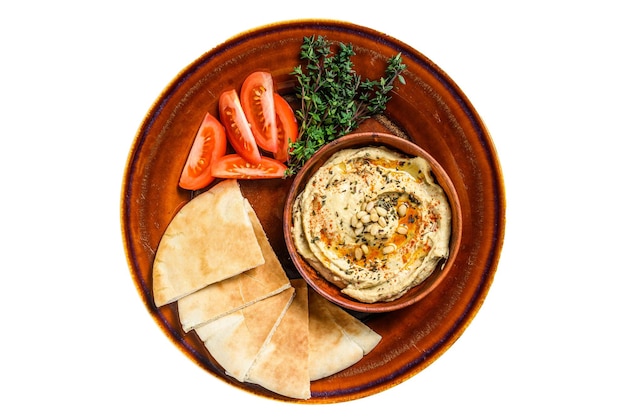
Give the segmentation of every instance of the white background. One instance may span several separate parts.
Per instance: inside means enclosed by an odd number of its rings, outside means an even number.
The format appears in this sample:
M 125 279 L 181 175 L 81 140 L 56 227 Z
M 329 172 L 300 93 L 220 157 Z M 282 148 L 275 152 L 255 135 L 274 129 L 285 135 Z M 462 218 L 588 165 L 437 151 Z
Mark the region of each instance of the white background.
M 73 2 L 64 0 L 5 2 L 0 6 L 0 176 L 2 195 L 0 225 L 2 280 L 0 367 L 0 414 L 7 415 L 213 415 L 219 410 L 251 415 L 334 415 L 406 412 L 416 415 L 571 415 L 624 416 L 626 386 L 624 280 L 624 171 L 625 113 L 624 14 L 610 1 L 567 1 L 483 2 L 264 1 L 246 5 L 228 1 Z M 508 201 L 506 238 L 499 267 L 485 304 L 461 338 L 431 366 L 404 383 L 379 394 L 349 403 L 315 406 L 278 403 L 237 390 L 201 370 L 171 344 L 150 317 L 132 283 L 121 240 L 119 207 L 123 172 L 130 147 L 142 119 L 163 89 L 182 69 L 206 51 L 245 30 L 276 21 L 316 17 L 344 20 L 376 29 L 414 46 L 446 71 L 471 100 L 490 130 L 502 164 Z

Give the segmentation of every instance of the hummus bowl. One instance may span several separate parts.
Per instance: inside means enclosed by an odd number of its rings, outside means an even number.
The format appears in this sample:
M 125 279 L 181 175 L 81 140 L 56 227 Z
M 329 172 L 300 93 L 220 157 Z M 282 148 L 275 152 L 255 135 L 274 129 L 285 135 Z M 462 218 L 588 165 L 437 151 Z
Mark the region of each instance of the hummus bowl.
M 462 226 L 461 205 L 453 182 L 439 163 L 428 153 L 412 141 L 392 134 L 376 132 L 359 132 L 347 135 L 324 146 L 305 164 L 295 177 L 287 196 L 283 214 L 285 243 L 292 261 L 297 270 L 313 289 L 330 301 L 349 310 L 366 313 L 380 313 L 401 309 L 416 303 L 427 296 L 449 273 L 460 247 Z M 401 246 L 406 250 L 401 255 L 393 243 L 376 245 L 378 241 L 390 242 L 399 237 L 403 243 L 413 239 L 407 239 L 406 227 L 400 224 L 398 216 L 388 216 L 391 220 L 379 219 L 385 228 L 370 220 L 369 212 L 376 216 L 376 209 L 364 210 L 366 203 L 359 191 L 345 189 L 349 183 L 356 184 L 347 175 L 335 173 L 332 183 L 346 184 L 336 199 L 325 194 L 318 198 L 321 192 L 316 189 L 309 193 L 318 195 L 308 199 L 306 204 L 300 201 L 304 191 L 320 179 L 319 173 L 329 161 L 334 162 L 347 152 L 350 156 L 366 152 L 382 152 L 381 161 L 388 155 L 396 155 L 409 160 L 416 156 L 426 163 L 426 175 L 435 182 L 430 186 L 440 192 L 438 196 L 442 201 L 441 227 L 437 227 L 441 236 L 439 245 L 429 243 L 429 254 L 440 252 L 432 257 L 418 254 L 422 249 L 418 246 Z M 317 223 L 324 211 L 338 218 L 329 220 L 336 236 L 343 234 L 350 244 L 340 243 L 330 256 L 338 256 L 330 261 L 324 250 L 331 245 L 315 237 L 325 234 L 326 226 L 321 230 L 303 232 L 301 217 L 307 218 L 306 224 Z M 370 270 L 376 271 L 377 283 L 366 290 L 356 290 L 345 280 Z M 398 253 L 397 258 L 401 257 L 416 260 L 397 263 L 400 271 L 406 271 L 410 263 L 417 264 L 414 269 L 421 273 L 421 278 L 398 278 L 401 274 L 388 264 L 393 262 L 393 253 L 387 254 L 387 249 Z M 367 218 L 365 226 L 374 225 L 382 238 L 372 237 L 374 233 L 363 232 L 363 223 L 355 223 L 358 212 Z M 383 183 L 381 191 L 375 190 L 376 198 L 394 194 L 387 183 Z M 370 195 L 375 187 L 369 181 L 355 188 L 367 188 Z M 422 216 L 417 215 L 418 221 L 409 223 L 426 223 Z M 377 263 L 366 262 L 367 252 Z M 384 277 L 377 275 L 381 270 L 388 270 Z M 318 201 L 319 206 L 314 208 L 310 201 Z M 403 204 L 395 202 L 389 210 Z M 332 187 L 324 181 L 326 191 Z M 345 210 L 356 214 L 339 214 Z M 332 173 L 337 168 L 326 168 Z M 309 240 L 321 243 L 307 244 Z M 413 175 L 403 175 L 413 180 Z M 349 204 L 358 208 L 348 209 Z M 346 165 L 342 158 L 338 163 Z M 385 208 L 378 206 L 384 214 Z M 353 224 L 348 226 L 351 217 Z M 374 206 L 373 199 L 369 205 Z M 387 235 L 383 229 L 388 229 Z

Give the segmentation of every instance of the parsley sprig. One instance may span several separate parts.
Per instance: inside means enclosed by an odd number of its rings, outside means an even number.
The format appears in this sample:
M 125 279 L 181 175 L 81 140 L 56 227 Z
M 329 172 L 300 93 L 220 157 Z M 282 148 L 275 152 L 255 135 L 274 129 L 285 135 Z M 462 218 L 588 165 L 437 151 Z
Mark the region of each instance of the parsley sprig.
M 304 37 L 300 52 L 300 59 L 305 63 L 295 67 L 292 73 L 297 80 L 296 95 L 300 102 L 300 106 L 295 113 L 300 125 L 298 141 L 291 144 L 289 165 L 287 175 L 294 175 L 312 155 L 325 144 L 350 132 L 357 128 L 361 122 L 384 111 L 389 100 L 396 79 L 402 84 L 406 84 L 401 72 L 407 67 L 402 62 L 401 54 L 389 58 L 384 75 L 378 80 L 363 79 L 356 73 L 351 57 L 356 54 L 351 44 L 338 43 L 335 50 L 333 44 L 322 36 Z

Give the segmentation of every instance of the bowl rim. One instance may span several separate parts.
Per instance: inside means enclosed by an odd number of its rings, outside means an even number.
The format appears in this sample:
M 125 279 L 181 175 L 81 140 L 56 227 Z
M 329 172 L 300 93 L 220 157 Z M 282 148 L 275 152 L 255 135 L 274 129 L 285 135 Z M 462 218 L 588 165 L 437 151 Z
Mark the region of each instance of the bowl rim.
M 288 252 L 294 265 L 301 276 L 316 292 L 335 304 L 352 311 L 366 313 L 383 313 L 402 309 L 414 304 L 423 299 L 435 289 L 447 276 L 460 249 L 462 230 L 462 215 L 459 197 L 453 182 L 441 164 L 429 153 L 410 139 L 387 133 L 371 131 L 350 133 L 324 145 L 305 163 L 295 176 L 288 193 L 283 211 L 283 233 Z M 451 208 L 451 232 L 448 258 L 439 262 L 439 272 L 435 271 L 423 281 L 396 300 L 385 302 L 365 303 L 342 294 L 337 287 L 330 283 L 311 267 L 308 263 L 297 251 L 291 231 L 293 226 L 292 208 L 294 200 L 306 185 L 311 175 L 333 155 L 340 150 L 369 146 L 381 146 L 406 155 L 423 157 L 430 165 L 437 183 L 443 188 Z

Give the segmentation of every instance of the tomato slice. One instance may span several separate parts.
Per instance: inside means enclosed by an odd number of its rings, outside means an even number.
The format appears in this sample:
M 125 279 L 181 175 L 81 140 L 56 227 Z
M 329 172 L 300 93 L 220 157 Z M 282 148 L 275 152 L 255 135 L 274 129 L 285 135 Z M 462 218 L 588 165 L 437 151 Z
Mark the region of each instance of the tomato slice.
M 211 166 L 212 175 L 219 178 L 240 179 L 258 179 L 283 178 L 287 167 L 277 160 L 263 156 L 258 164 L 254 164 L 247 161 L 238 154 L 228 154 L 217 159 Z
M 193 143 L 182 172 L 179 182 L 179 187 L 190 190 L 197 190 L 205 187 L 213 181 L 214 176 L 212 176 L 210 167 L 216 159 L 222 156 L 226 153 L 226 148 L 227 142 L 225 130 L 219 120 L 207 112 L 197 132 Z
M 274 154 L 275 159 L 281 162 L 286 162 L 289 158 L 289 151 L 290 143 L 294 142 L 298 140 L 298 126 L 296 118 L 292 108 L 284 98 L 278 94 L 274 92 L 274 100 L 276 113 L 277 127 L 278 149 Z
M 220 96 L 219 101 L 219 112 L 221 120 L 225 128 L 228 140 L 238 154 L 248 161 L 253 164 L 259 164 L 261 160 L 261 155 L 250 127 L 243 111 L 239 97 L 234 89 L 223 92 Z
M 276 152 L 278 147 L 276 117 L 273 92 L 273 80 L 270 73 L 261 71 L 256 71 L 247 76 L 242 85 L 240 96 L 242 106 L 258 146 L 263 149 L 270 152 Z

